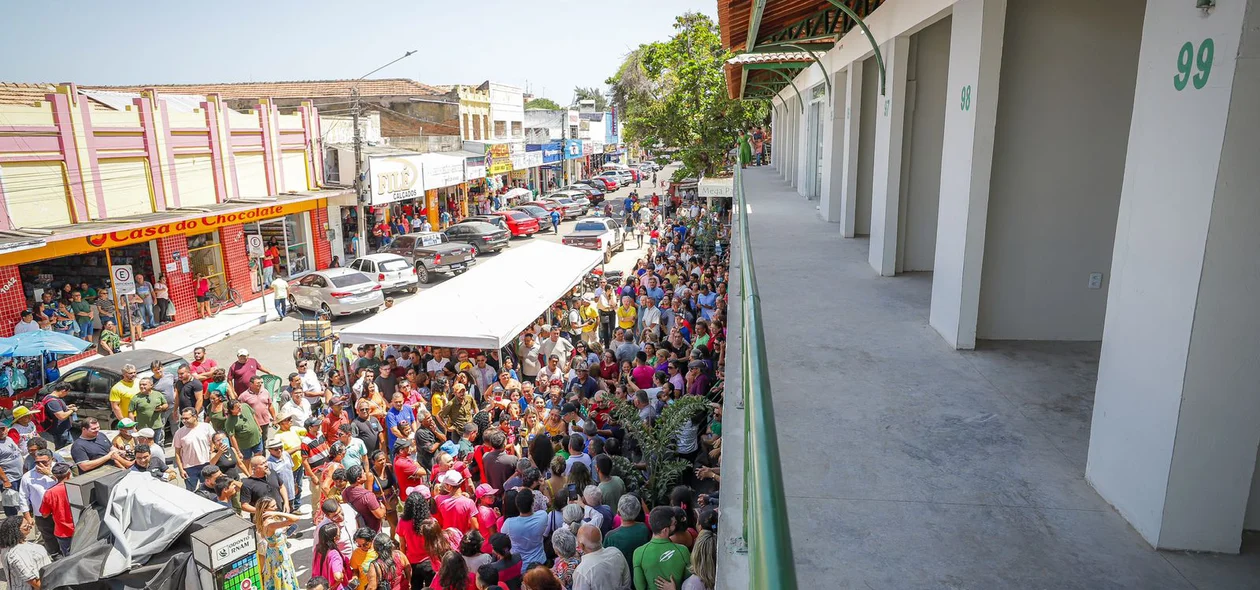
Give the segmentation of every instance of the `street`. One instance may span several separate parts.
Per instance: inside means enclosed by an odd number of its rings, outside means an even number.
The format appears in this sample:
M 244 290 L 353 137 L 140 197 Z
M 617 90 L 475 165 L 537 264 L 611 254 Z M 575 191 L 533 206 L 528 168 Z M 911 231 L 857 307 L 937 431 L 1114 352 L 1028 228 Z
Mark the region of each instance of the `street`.
M 229 337 L 206 347 L 208 356 L 223 366 L 233 362 L 237 349 L 244 348 L 267 369 L 283 377 L 294 371 L 292 332 L 297 330 L 301 321 L 294 311 L 281 321 L 272 321 Z M 312 522 L 306 513 L 308 504 L 304 502 L 302 510 L 306 517 L 297 525 L 302 537 L 290 539 L 294 563 L 300 579 L 304 579 L 310 568 L 314 534 Z M 610 270 L 630 271 L 648 246 L 645 238 L 643 249 L 638 248 L 638 241 L 627 237 L 626 249 L 616 254 L 605 268 Z M 623 201 L 633 189 L 643 196 L 651 195 L 653 190 L 649 181 L 636 190 L 633 184 L 605 195 L 612 204 L 613 213 L 617 216 L 624 206 Z M 572 220 L 561 222 L 559 234 L 547 232 L 524 238 L 513 238 L 510 248 L 538 239 L 560 243 L 562 236 L 570 230 L 576 222 Z M 333 319 L 334 329 L 342 329 L 355 325 L 370 315 L 356 315 Z M 457 281 L 461 278 L 439 275 L 428 285 L 421 286 L 421 292 L 447 281 Z M 396 304 L 416 295 L 405 293 L 393 294 Z M 668 178 L 673 166 L 657 173 L 659 178 Z M 492 253 L 481 255 L 487 259 L 497 255 Z M 654 189 L 662 194 L 662 189 Z

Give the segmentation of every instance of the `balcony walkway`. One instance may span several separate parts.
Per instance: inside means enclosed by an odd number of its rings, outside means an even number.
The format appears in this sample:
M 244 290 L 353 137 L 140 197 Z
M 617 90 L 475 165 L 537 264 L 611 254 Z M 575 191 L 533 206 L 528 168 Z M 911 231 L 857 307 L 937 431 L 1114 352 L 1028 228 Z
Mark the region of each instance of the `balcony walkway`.
M 1260 538 L 1250 537 L 1242 557 L 1155 551 L 1083 480 L 1099 345 L 1091 343 L 985 343 L 975 352 L 954 352 L 928 324 L 931 277 L 927 272 L 880 279 L 867 263 L 867 240 L 841 238 L 837 226 L 820 221 L 813 202 L 801 198 L 767 167 L 747 169 L 744 176 L 765 326 L 773 393 L 799 587 L 896 589 L 939 588 L 1159 588 L 1260 588 Z M 723 500 L 724 510 L 738 510 L 738 487 L 729 486 L 732 498 Z

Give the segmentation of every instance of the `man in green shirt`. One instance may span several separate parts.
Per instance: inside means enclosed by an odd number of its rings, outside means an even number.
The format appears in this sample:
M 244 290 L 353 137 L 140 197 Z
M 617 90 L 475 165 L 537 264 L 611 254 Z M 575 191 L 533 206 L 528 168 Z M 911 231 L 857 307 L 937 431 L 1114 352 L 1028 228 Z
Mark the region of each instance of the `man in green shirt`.
M 604 540 L 604 546 L 618 549 L 626 559 L 628 564 L 632 564 L 635 551 L 649 541 L 651 536 L 648 526 L 641 521 L 643 515 L 641 501 L 633 494 L 626 494 L 621 495 L 617 505 L 617 512 L 621 519 L 621 525 L 608 533 Z
M 146 377 L 139 381 L 139 393 L 132 398 L 130 408 L 138 428 L 149 428 L 159 432 L 164 426 L 165 411 L 169 409 L 169 404 L 164 394 L 153 388 L 152 378 Z
M 84 301 L 82 293 L 77 291 L 73 292 L 70 307 L 79 328 L 79 337 L 90 342 L 92 341 L 94 325 L 92 319 L 92 306 L 86 301 Z
M 262 438 L 262 432 L 255 417 L 253 410 L 249 405 L 233 399 L 226 402 L 228 415 L 225 421 L 223 432 L 228 435 L 231 445 L 236 452 L 239 460 L 247 461 L 255 455 L 263 453 Z
M 686 547 L 669 541 L 669 535 L 676 525 L 675 508 L 668 506 L 658 506 L 651 511 L 648 522 L 652 532 L 652 537 L 647 543 L 633 552 L 633 574 L 635 590 L 651 590 L 656 588 L 655 582 L 659 577 L 668 580 L 681 587 L 681 583 L 688 577 L 688 568 L 690 561 L 690 552 Z

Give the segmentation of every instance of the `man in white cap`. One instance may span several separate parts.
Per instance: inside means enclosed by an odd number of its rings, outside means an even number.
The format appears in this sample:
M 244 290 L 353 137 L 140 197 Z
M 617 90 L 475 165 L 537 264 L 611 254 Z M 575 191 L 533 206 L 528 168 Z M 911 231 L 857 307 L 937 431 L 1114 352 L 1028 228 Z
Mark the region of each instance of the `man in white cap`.
M 242 348 L 237 350 L 237 360 L 228 368 L 227 375 L 233 386 L 233 391 L 242 392 L 248 390 L 250 381 L 258 372 L 275 375 L 272 371 L 266 369 L 255 359 L 250 357 L 248 349 Z
M 476 502 L 468 496 L 464 489 L 464 476 L 456 468 L 447 471 L 438 478 L 444 489 L 444 493 L 437 496 L 437 506 L 440 519 L 444 526 L 455 528 L 466 534 L 478 526 Z
M 278 506 L 285 511 L 292 511 L 298 504 L 299 498 L 295 497 L 293 463 L 289 453 L 285 452 L 283 442 L 278 438 L 273 437 L 266 442 L 267 457 L 267 467 L 275 476 L 281 487 L 285 504 Z M 288 529 L 286 534 L 291 538 L 301 538 L 301 533 L 297 532 L 296 523 Z
M 151 446 L 150 460 L 152 465 L 162 467 L 164 471 L 167 463 L 161 443 L 155 442 L 155 431 L 151 428 L 141 428 L 136 432 L 137 446 L 142 444 Z

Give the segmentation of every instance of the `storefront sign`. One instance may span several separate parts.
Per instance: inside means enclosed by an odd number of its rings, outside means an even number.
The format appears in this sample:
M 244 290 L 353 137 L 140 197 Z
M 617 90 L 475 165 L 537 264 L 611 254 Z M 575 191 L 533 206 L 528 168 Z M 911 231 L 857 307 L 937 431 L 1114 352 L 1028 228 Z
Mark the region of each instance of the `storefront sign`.
M 245 530 L 224 539 L 212 545 L 210 549 L 211 563 L 211 568 L 216 569 L 233 561 L 238 558 L 256 553 L 255 537 L 252 530 Z
M 486 146 L 486 167 L 487 173 L 493 175 L 506 173 L 512 171 L 511 150 L 508 144 L 493 144 Z
M 565 142 L 565 159 L 568 160 L 580 158 L 583 156 L 582 140 L 574 139 L 567 139 Z
M 540 144 L 542 156 L 542 160 L 544 164 L 557 162 L 562 159 L 563 146 L 558 140 L 544 144 Z
M 418 198 L 425 188 L 421 175 L 421 160 L 418 156 L 393 156 L 368 158 L 370 193 L 369 204 L 374 206 Z
M 476 165 L 465 163 L 465 176 L 467 180 L 483 179 L 486 175 L 486 167 L 482 164 Z
M 423 184 L 426 189 L 442 188 L 457 185 L 465 181 L 463 158 L 430 153 L 419 156 L 422 160 L 422 172 Z
M 526 169 L 535 168 L 541 166 L 543 162 L 543 155 L 541 151 L 535 151 L 533 152 L 526 152 L 523 156 L 523 164 L 522 169 Z
M 166 236 L 203 233 L 213 228 L 262 220 L 310 210 L 315 208 L 325 201 L 318 198 L 306 201 L 280 204 L 228 213 L 214 214 L 140 228 L 91 235 L 85 238 L 91 249 L 110 248 L 148 241 Z M 66 255 L 74 252 L 63 252 L 54 255 Z
M 567 124 L 570 126 L 575 126 L 579 125 L 580 118 L 579 111 L 569 110 L 567 113 Z
M 132 268 L 130 265 L 115 265 L 111 267 L 111 275 L 116 293 L 120 295 L 127 295 L 134 294 L 136 290 Z
M 611 131 L 612 135 L 618 135 L 618 125 L 617 110 L 615 106 L 612 106 L 610 114 L 611 122 Z

